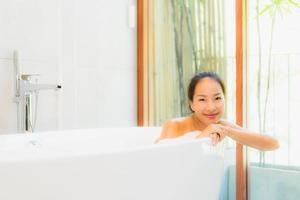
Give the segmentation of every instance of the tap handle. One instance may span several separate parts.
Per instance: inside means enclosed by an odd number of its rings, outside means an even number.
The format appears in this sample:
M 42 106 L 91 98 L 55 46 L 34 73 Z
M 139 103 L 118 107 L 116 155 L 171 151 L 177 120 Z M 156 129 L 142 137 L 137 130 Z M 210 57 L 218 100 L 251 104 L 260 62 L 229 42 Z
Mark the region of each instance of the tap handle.
M 41 75 L 39 74 L 21 74 L 20 77 L 21 75 L 21 80 L 30 81 L 32 77 L 38 77 Z

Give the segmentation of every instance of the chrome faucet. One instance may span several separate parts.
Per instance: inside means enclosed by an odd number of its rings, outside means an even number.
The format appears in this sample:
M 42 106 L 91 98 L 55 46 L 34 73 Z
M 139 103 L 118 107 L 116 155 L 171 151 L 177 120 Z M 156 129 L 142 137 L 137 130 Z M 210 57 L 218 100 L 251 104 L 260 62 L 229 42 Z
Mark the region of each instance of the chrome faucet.
M 38 92 L 41 90 L 56 90 L 61 89 L 61 85 L 49 84 L 38 84 L 38 80 L 39 74 L 21 74 L 20 71 L 18 53 L 17 51 L 14 51 L 13 56 L 14 69 L 15 87 L 15 96 L 14 100 L 17 105 L 17 122 L 18 132 L 32 132 L 34 131 L 37 114 Z

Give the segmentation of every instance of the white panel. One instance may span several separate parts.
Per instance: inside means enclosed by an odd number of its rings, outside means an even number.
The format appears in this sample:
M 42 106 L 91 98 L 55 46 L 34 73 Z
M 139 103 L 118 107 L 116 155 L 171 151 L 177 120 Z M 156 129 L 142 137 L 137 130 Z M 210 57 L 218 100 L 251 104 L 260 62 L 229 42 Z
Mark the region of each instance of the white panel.
M 101 35 L 98 42 L 99 48 L 99 63 L 101 63 L 105 66 L 113 68 L 118 67 L 125 67 L 134 70 L 136 65 L 135 66 L 136 51 L 135 53 L 136 37 L 136 29 L 132 29 L 128 27 L 128 2 L 121 0 L 115 0 L 114 3 L 109 3 L 106 1 L 102 1 L 99 4 L 99 11 L 101 8 L 101 12 L 99 12 L 99 19 L 98 23 L 102 26 L 98 26 L 99 31 L 98 31 Z
M 38 1 L 34 0 L 22 1 L 18 0 L 0 1 L 0 42 L 1 46 L 0 53 L 0 73 L 0 84 L 13 84 L 13 76 L 12 53 L 15 48 L 19 51 L 21 72 L 28 74 L 41 74 L 40 83 L 54 83 L 61 84 L 63 88 L 60 92 L 48 91 L 40 92 L 38 104 L 38 114 L 36 130 L 41 131 L 48 130 L 111 126 L 126 126 L 135 125 L 136 119 L 136 60 L 136 29 L 128 28 L 128 2 L 121 0 L 112 1 L 96 0 L 42 0 Z M 3 123 L 3 132 L 15 132 L 17 127 L 16 116 L 16 105 L 10 101 L 9 110 L 2 114 L 9 120 Z M 120 81 L 115 81 L 116 75 L 118 80 L 122 80 L 122 89 L 119 96 L 123 99 L 124 107 L 120 105 L 116 106 L 115 91 L 108 88 L 116 89 L 120 87 Z M 8 92 L 1 94 L 0 102 L 5 102 L 13 96 L 13 89 Z M 111 113 L 120 113 L 115 116 Z
M 9 1 L 1 1 L 0 6 L 0 28 L 1 26 L 0 38 L 1 48 L 9 49 L 16 48 L 22 51 L 23 57 L 29 59 L 55 59 L 57 56 L 58 41 L 57 40 L 57 23 L 58 15 L 57 6 L 57 1 L 43 0 L 40 1 L 32 0 L 21 1 L 17 0 L 11 0 Z
M 99 98 L 101 102 L 98 107 L 98 113 L 105 113 L 105 115 L 100 114 L 99 124 L 105 127 L 114 126 L 136 126 L 136 89 L 131 85 L 135 85 L 136 77 L 135 73 L 129 70 L 123 69 L 107 69 L 99 72 L 100 79 L 98 80 L 99 88 Z
M 62 22 L 62 64 L 64 92 L 62 94 L 62 106 L 63 110 L 62 115 L 62 129 L 75 128 L 99 127 L 118 126 L 127 126 L 136 125 L 136 81 L 135 30 L 128 28 L 128 23 L 126 19 L 128 8 L 127 2 L 122 1 L 114 2 L 90 0 L 84 1 L 79 0 L 75 1 L 64 1 L 62 8 L 63 17 Z M 123 100 L 123 104 L 119 104 L 118 98 Z M 116 92 L 118 92 L 119 96 L 115 96 Z M 71 91 L 73 86 L 75 91 Z
M 79 114 L 78 117 L 78 122 L 80 122 L 80 128 L 86 128 L 99 127 L 99 124 L 97 123 L 98 119 L 98 114 L 102 115 L 106 113 L 98 113 L 97 109 L 97 105 L 101 103 L 101 99 L 99 99 L 97 91 L 98 90 L 97 79 L 99 79 L 98 75 L 96 70 L 89 69 L 91 70 L 80 70 L 80 73 L 78 74 L 78 78 L 80 81 L 77 88 L 78 107 L 77 109 Z
M 0 110 L 1 108 L 0 117 L 0 134 L 5 133 L 10 133 L 15 132 L 17 131 L 16 124 L 16 107 L 14 103 L 13 102 L 14 89 L 13 74 L 13 68 L 12 61 L 5 59 L 6 60 L 0 59 Z

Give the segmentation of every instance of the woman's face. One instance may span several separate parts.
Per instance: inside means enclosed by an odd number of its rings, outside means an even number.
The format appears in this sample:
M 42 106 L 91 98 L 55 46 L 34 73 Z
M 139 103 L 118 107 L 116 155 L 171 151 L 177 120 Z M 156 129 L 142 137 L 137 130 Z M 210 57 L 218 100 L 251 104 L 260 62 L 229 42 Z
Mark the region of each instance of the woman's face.
M 224 113 L 225 107 L 225 101 L 223 92 L 221 87 L 219 83 L 215 80 L 211 78 L 207 77 L 202 79 L 197 83 L 197 84 L 195 88 L 193 99 L 193 100 L 190 104 L 192 109 L 195 113 L 198 118 L 203 124 L 208 125 L 212 123 L 217 123 L 221 117 Z

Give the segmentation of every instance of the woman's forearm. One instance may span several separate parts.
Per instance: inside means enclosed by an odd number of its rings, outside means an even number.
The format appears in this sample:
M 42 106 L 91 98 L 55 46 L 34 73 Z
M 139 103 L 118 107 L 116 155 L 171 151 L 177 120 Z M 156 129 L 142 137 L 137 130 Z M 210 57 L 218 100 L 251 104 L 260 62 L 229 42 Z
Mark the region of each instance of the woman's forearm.
M 237 142 L 263 151 L 275 150 L 276 149 L 279 147 L 279 144 L 277 140 L 267 135 L 255 133 L 248 131 L 244 129 L 239 129 L 231 127 L 228 127 L 228 131 L 227 136 L 231 138 Z

